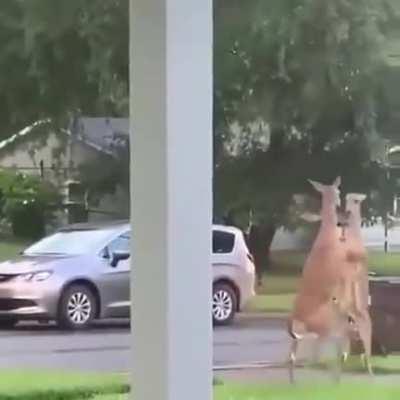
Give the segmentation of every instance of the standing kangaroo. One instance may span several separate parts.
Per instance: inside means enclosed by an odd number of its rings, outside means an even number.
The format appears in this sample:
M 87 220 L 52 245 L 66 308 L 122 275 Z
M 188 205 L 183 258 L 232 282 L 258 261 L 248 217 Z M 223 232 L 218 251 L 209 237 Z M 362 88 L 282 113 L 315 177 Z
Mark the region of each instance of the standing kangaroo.
M 351 284 L 352 297 L 354 300 L 354 307 L 351 314 L 357 328 L 360 341 L 362 342 L 364 354 L 363 354 L 365 365 L 370 375 L 373 375 L 372 367 L 370 362 L 372 337 L 372 325 L 369 310 L 369 285 L 367 259 L 367 253 L 363 241 L 361 231 L 361 205 L 366 197 L 364 194 L 350 193 L 346 197 L 346 210 L 348 217 L 348 221 L 346 233 L 346 260 L 349 264 L 353 264 L 353 271 L 355 271 L 355 279 Z
M 340 232 L 337 227 L 338 223 L 337 208 L 340 204 L 340 193 L 339 188 L 341 181 L 338 177 L 332 185 L 324 185 L 318 182 L 310 181 L 316 190 L 320 192 L 322 196 L 321 223 L 319 231 L 304 266 L 303 272 L 298 291 L 294 304 L 294 308 L 288 324 L 288 331 L 292 339 L 289 357 L 289 373 L 290 381 L 294 383 L 294 369 L 299 340 L 309 336 L 317 337 L 319 340 L 334 337 L 338 340 L 338 358 L 341 359 L 343 338 L 347 336 L 349 327 L 347 313 L 342 311 L 334 299 L 339 297 L 343 273 L 341 268 L 345 263 L 345 250 L 343 242 L 340 237 Z

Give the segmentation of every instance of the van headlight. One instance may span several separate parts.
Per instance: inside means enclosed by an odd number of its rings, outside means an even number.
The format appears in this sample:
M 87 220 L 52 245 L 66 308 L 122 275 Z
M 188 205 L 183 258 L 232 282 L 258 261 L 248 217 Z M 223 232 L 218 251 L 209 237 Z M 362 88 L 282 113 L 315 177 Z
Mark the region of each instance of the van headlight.
M 28 273 L 22 274 L 17 276 L 16 279 L 17 281 L 30 282 L 41 282 L 46 280 L 52 275 L 52 271 L 37 271 L 39 272 Z

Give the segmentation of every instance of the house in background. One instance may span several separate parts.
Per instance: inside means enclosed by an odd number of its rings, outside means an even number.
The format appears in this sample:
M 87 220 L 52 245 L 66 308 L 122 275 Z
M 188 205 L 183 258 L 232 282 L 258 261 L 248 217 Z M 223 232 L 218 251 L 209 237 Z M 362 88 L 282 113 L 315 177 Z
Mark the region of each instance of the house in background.
M 383 95 L 379 107 L 380 105 L 381 120 L 379 124 L 380 132 L 385 139 L 385 164 L 388 170 L 388 177 L 390 180 L 390 184 L 396 188 L 396 192 L 393 200 L 393 208 L 390 212 L 397 220 L 400 216 L 400 191 L 397 189 L 400 188 L 400 96 L 399 92 L 400 82 L 400 30 L 397 24 L 392 27 L 390 35 L 385 45 L 385 52 L 387 63 L 385 74 L 385 78 L 383 81 Z
M 91 202 L 86 188 L 81 186 L 80 171 L 83 166 L 101 162 L 102 169 L 107 170 L 107 162 L 112 162 L 112 157 L 118 157 L 116 150 L 119 145 L 128 145 L 129 137 L 129 120 L 122 118 L 100 118 L 80 117 L 74 119 L 68 128 L 55 131 L 48 121 L 40 121 L 12 136 L 0 142 L 0 168 L 14 169 L 22 173 L 38 175 L 56 185 L 64 196 L 64 212 L 60 214 L 59 224 L 80 220 L 95 221 L 129 217 L 129 192 L 120 185 L 116 186 L 114 193 L 105 194 Z

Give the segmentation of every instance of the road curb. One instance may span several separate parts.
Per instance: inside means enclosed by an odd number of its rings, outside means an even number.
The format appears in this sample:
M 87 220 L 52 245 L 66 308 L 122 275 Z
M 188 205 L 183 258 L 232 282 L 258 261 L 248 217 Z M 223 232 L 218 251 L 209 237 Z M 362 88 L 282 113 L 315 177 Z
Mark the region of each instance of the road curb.
M 274 361 L 276 362 L 263 361 L 258 362 L 252 362 L 240 364 L 233 364 L 217 365 L 213 366 L 213 371 L 216 372 L 242 371 L 247 370 L 285 369 L 289 366 L 287 362 L 282 362 Z M 296 360 L 296 369 L 306 368 L 305 360 Z
M 215 372 L 222 372 L 237 371 L 250 370 L 273 369 L 280 369 L 287 368 L 287 363 L 283 362 L 273 362 L 265 361 L 263 362 L 259 362 L 238 364 L 234 364 L 214 365 L 212 369 L 214 373 Z M 130 372 L 115 372 L 116 375 L 126 376 L 130 375 Z M 301 363 L 296 364 L 296 368 L 302 368 L 305 366 Z
M 239 320 L 266 320 L 283 321 L 287 321 L 289 314 L 281 313 L 264 313 L 248 312 L 244 312 L 239 315 Z
M 233 364 L 219 365 L 213 366 L 213 371 L 217 372 L 230 371 L 244 370 L 265 369 L 277 369 L 284 368 L 288 365 L 287 364 L 282 362 L 255 362 L 255 363 Z

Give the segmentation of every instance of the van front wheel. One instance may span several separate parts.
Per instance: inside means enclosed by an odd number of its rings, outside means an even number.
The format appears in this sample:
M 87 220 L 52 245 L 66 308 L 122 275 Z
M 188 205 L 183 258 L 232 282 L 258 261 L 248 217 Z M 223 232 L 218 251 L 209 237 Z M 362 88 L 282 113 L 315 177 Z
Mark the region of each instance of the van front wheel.
M 75 284 L 65 290 L 61 299 L 59 310 L 58 323 L 59 326 L 65 329 L 72 330 L 80 330 L 88 328 L 90 326 L 96 315 L 97 309 L 96 299 L 90 288 L 85 285 Z

